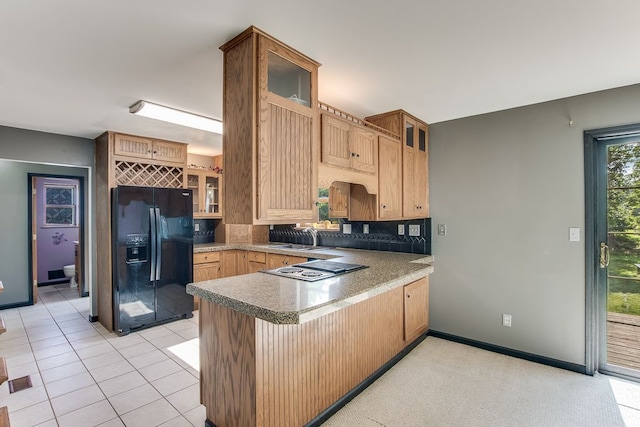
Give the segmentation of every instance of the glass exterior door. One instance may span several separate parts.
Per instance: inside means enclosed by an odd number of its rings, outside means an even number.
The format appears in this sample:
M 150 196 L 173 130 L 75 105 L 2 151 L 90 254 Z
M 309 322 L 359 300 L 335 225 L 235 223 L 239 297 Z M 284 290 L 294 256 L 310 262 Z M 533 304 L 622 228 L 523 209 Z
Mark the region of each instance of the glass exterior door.
M 600 359 L 605 361 L 604 369 L 640 377 L 640 141 L 606 145 L 606 242 L 601 242 L 601 268 L 606 269 L 606 323 L 605 332 L 606 342 Z

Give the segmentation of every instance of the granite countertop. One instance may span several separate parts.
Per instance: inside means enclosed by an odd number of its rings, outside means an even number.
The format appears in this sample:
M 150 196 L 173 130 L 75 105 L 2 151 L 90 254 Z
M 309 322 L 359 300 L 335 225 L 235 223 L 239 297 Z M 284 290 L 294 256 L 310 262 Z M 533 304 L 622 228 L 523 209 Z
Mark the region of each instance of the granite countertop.
M 325 248 L 314 250 L 299 250 L 282 248 L 283 243 L 266 245 L 244 244 L 194 244 L 194 253 L 238 249 L 274 253 L 320 259 L 331 259 L 342 262 L 366 265 L 368 268 L 314 282 L 309 282 L 263 273 L 255 273 L 195 283 L 187 285 L 188 293 L 252 316 L 277 324 L 300 324 L 325 315 L 392 289 L 415 281 L 433 272 L 433 256 L 427 255 L 335 248 Z

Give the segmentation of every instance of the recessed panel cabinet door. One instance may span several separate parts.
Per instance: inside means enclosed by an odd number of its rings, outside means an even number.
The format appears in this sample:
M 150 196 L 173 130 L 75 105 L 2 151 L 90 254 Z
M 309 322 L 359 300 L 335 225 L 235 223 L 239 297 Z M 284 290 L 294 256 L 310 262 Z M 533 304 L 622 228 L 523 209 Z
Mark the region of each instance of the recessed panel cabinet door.
M 351 130 L 351 125 L 341 120 L 336 119 L 326 114 L 321 115 L 322 126 L 321 135 L 322 162 L 326 164 L 346 168 L 350 166 L 349 145 Z
M 427 331 L 428 327 L 428 303 L 429 285 L 428 276 L 417 281 L 404 286 L 404 324 L 405 332 L 404 334 L 405 342 L 411 342 L 421 334 Z
M 376 150 L 377 136 L 374 132 L 354 126 L 353 126 L 351 134 L 350 154 L 351 164 L 351 168 L 360 171 L 370 173 L 375 173 L 377 169 L 377 154 Z
M 378 210 L 380 219 L 397 219 L 402 218 L 402 151 L 401 142 L 384 136 L 379 136 L 379 157 L 384 160 L 384 167 L 379 168 L 379 208 Z
M 266 114 L 262 115 L 258 155 L 258 219 L 263 220 L 272 219 L 276 220 L 289 218 L 293 219 L 314 221 L 317 217 L 317 209 L 315 205 L 317 190 L 317 178 L 314 171 L 312 121 L 311 114 L 307 115 L 269 102 Z

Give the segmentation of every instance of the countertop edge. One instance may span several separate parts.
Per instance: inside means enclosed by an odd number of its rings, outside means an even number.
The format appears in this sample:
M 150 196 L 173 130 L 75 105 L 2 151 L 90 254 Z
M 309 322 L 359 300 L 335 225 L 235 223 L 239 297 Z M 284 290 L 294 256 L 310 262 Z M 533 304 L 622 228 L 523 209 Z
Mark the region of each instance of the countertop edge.
M 334 312 L 346 307 L 357 303 L 428 276 L 434 271 L 433 262 L 433 255 L 405 254 L 420 257 L 412 260 L 394 260 L 393 263 L 415 265 L 415 269 L 379 282 L 363 290 L 358 288 L 352 295 L 348 286 L 345 291 L 346 296 L 297 311 L 285 310 L 280 311 L 269 308 L 221 293 L 211 288 L 223 280 L 233 280 L 244 276 L 234 276 L 226 278 L 188 284 L 186 292 L 200 298 L 257 318 L 276 324 L 302 324 Z M 194 253 L 212 252 L 237 249 L 279 254 L 285 254 L 326 259 L 353 256 L 354 251 L 364 256 L 368 253 L 382 254 L 377 251 L 369 251 L 335 248 L 319 249 L 310 251 L 287 248 L 279 248 L 275 245 L 261 244 L 217 244 L 210 246 L 194 247 Z M 251 275 L 264 274 L 262 273 L 252 273 Z

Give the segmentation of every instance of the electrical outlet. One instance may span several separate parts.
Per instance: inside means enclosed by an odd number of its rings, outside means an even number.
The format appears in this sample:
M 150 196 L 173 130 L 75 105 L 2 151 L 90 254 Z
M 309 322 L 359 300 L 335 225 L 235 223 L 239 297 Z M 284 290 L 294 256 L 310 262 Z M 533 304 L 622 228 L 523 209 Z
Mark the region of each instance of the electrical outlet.
M 506 327 L 511 327 L 512 325 L 512 316 L 509 314 L 502 314 L 502 325 Z
M 194 230 L 195 232 L 199 232 L 200 224 L 198 223 L 194 223 Z
M 446 225 L 444 224 L 438 224 L 437 227 L 437 231 L 438 235 L 443 236 L 447 235 L 446 234 Z
M 405 226 L 403 224 L 399 224 L 398 227 L 398 235 L 404 235 L 405 233 Z
M 369 234 L 369 224 L 363 224 L 363 234 Z
M 350 224 L 343 224 L 343 231 L 342 229 L 343 234 L 351 234 L 352 230 L 352 225 Z
M 420 225 L 409 225 L 409 236 L 420 236 Z

